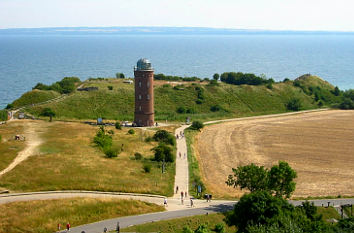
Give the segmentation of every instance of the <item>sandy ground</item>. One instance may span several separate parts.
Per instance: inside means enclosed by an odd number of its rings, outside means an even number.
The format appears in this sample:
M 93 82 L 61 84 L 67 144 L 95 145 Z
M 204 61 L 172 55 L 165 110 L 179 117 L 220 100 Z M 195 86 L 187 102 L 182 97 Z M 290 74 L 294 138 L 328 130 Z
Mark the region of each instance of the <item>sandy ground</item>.
M 315 112 L 289 116 L 276 116 L 269 118 L 243 120 L 207 126 L 197 138 L 197 155 L 200 165 L 203 178 L 209 190 L 216 196 L 222 197 L 243 195 L 241 191 L 227 187 L 225 181 L 228 175 L 232 173 L 232 168 L 241 165 L 246 165 L 252 163 L 269 167 L 281 160 L 287 161 L 298 173 L 296 190 L 293 196 L 321 196 L 354 195 L 354 111 L 330 110 L 332 111 Z
M 26 139 L 26 147 L 21 151 L 19 153 L 9 166 L 4 169 L 4 170 L 0 171 L 0 177 L 10 171 L 14 168 L 19 164 L 25 160 L 30 156 L 35 154 L 37 152 L 37 148 L 42 142 L 42 141 L 39 136 L 40 123 L 39 122 L 31 121 L 26 121 L 25 126 L 25 131 L 23 135 Z

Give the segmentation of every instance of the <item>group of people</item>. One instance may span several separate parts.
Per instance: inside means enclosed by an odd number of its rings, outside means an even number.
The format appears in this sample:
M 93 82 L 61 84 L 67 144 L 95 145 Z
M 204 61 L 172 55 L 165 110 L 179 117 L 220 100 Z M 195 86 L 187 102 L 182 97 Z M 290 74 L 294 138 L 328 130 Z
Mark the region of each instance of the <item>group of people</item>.
M 116 231 L 118 233 L 120 233 L 120 225 L 119 221 L 117 222 Z M 66 232 L 70 231 L 71 226 L 69 222 L 66 224 Z M 109 232 L 108 231 L 107 227 L 104 227 L 103 232 L 105 233 Z M 61 229 L 61 225 L 62 224 L 58 223 L 58 231 L 62 230 Z M 87 233 L 84 231 L 80 232 L 83 233 Z M 167 201 L 166 202 L 167 204 Z
M 187 194 L 188 195 L 186 191 L 185 192 L 181 191 L 180 196 L 181 194 L 181 203 L 183 206 L 184 202 L 184 198 L 187 198 Z M 190 198 L 190 203 L 191 207 L 194 207 L 194 203 L 192 198 Z M 176 185 L 176 194 L 178 193 L 179 189 L 178 185 L 177 187 Z M 166 197 L 164 202 L 165 206 L 167 206 L 167 201 Z
M 180 131 L 180 134 L 176 134 L 176 139 L 182 139 L 184 136 L 184 132 L 182 131 Z
M 179 154 L 179 158 L 182 158 L 182 155 L 180 151 Z M 184 160 L 186 157 L 186 153 L 184 153 L 184 158 L 183 156 Z
M 66 224 L 66 231 L 70 231 L 71 226 L 69 222 Z M 62 224 L 58 223 L 58 231 L 62 230 L 61 229 L 61 225 Z

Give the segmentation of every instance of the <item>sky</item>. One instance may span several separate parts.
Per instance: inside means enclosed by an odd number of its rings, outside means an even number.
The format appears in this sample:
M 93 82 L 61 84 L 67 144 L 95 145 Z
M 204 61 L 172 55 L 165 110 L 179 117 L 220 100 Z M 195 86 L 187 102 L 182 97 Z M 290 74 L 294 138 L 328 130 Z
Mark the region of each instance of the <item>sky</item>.
M 292 30 L 313 30 L 336 31 L 354 31 L 354 0 L 151 0 L 147 1 L 143 0 L 0 0 L 0 28 L 70 27 L 87 26 L 99 27 L 116 26 L 155 26 L 188 27 L 203 27 L 249 29 Z

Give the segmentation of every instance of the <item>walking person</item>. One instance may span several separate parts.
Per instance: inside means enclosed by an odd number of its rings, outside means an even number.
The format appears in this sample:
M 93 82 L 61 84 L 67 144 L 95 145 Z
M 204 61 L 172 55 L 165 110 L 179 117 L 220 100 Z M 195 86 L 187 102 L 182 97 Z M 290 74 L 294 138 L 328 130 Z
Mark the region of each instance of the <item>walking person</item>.
M 180 187 L 176 186 L 176 195 L 178 192 L 179 188 Z
M 59 222 L 57 226 L 58 227 L 58 231 L 62 230 L 61 229 L 61 224 Z
M 108 229 L 105 227 L 104 226 L 104 231 L 102 232 L 107 233 Z
M 70 231 L 71 226 L 69 222 L 68 222 L 66 226 L 68 232 L 69 231 Z
M 167 200 L 167 198 L 164 198 L 164 206 L 167 207 L 168 207 Z
M 120 233 L 120 225 L 119 221 L 117 222 L 116 231 L 118 233 Z
M 183 206 L 184 202 L 184 194 L 182 190 L 181 195 L 181 203 Z
M 184 195 L 184 197 L 187 198 L 187 192 L 185 190 Z
M 194 203 L 192 198 L 190 198 L 190 203 L 191 207 L 194 207 Z

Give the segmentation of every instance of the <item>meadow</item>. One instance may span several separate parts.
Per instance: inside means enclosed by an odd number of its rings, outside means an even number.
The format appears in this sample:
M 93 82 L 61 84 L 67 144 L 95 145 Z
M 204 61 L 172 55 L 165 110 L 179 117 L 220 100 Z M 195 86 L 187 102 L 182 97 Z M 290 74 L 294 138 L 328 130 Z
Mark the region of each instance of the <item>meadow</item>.
M 28 120 L 22 120 L 21 127 L 27 128 L 30 124 L 41 137 L 42 142 L 37 149 L 39 152 L 31 156 L 26 160 L 21 163 L 11 171 L 3 175 L 0 179 L 0 187 L 12 191 L 20 192 L 50 190 L 88 190 L 145 193 L 168 195 L 172 195 L 174 182 L 175 168 L 174 162 L 166 166 L 167 172 L 163 174 L 161 172 L 161 164 L 157 162 L 152 161 L 153 155 L 152 148 L 158 144 L 155 142 L 145 142 L 146 137 L 153 135 L 154 131 L 141 129 L 135 129 L 135 134 L 128 134 L 128 128 L 123 127 L 123 130 L 118 130 L 113 127 L 106 127 L 106 130 L 111 130 L 114 132 L 113 139 L 113 147 L 118 148 L 120 152 L 117 158 L 107 158 L 101 150 L 93 143 L 93 139 L 99 127 L 81 123 L 67 122 L 55 122 L 35 121 L 36 124 Z M 142 167 L 146 164 L 151 164 L 151 171 L 147 173 Z M 138 152 L 144 156 L 141 160 L 136 160 L 133 155 Z M 8 126 L 14 126 L 18 123 L 10 122 Z M 27 135 L 27 140 L 31 140 L 31 135 Z
M 6 232 L 17 233 L 28 232 L 39 233 L 54 232 L 58 230 L 58 224 L 61 224 L 61 229 L 64 230 L 68 221 L 72 227 L 111 218 L 155 212 L 164 211 L 164 207 L 149 203 L 132 200 L 120 200 L 112 198 L 69 198 L 67 199 L 42 200 L 10 203 L 0 205 L 0 232 Z

